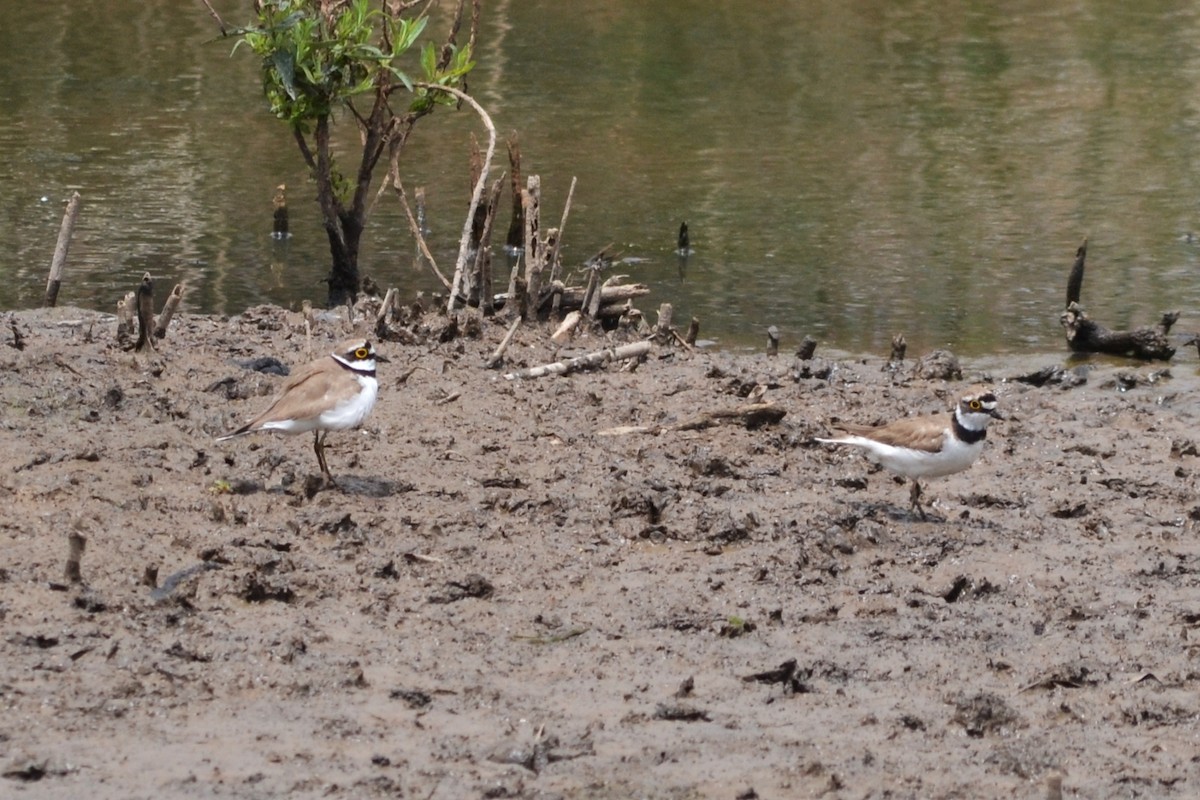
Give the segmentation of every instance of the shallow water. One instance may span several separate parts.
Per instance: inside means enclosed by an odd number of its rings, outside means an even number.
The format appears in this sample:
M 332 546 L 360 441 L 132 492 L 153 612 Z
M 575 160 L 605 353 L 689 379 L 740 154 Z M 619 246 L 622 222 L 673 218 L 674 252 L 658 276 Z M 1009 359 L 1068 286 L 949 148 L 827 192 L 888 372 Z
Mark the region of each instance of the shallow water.
M 542 175 L 545 218 L 558 221 L 572 176 L 580 179 L 566 228 L 565 259 L 575 266 L 610 242 L 623 259 L 614 270 L 653 285 L 645 310 L 670 299 L 678 319 L 699 316 L 703 335 L 727 346 L 758 346 L 768 325 L 779 326 L 787 349 L 809 333 L 842 350 L 886 352 L 893 332 L 904 332 L 914 352 L 945 345 L 965 354 L 1054 352 L 1062 346 L 1057 317 L 1074 248 L 1085 235 L 1092 241 L 1083 301 L 1095 316 L 1115 326 L 1153 322 L 1164 308 L 1181 308 L 1185 331 L 1198 300 L 1199 247 L 1185 236 L 1195 225 L 1200 179 L 1192 168 L 1200 152 L 1198 10 L 1186 3 L 1015 3 L 995 4 L 793 2 L 754 10 L 719 2 L 604 0 L 582 4 L 528 0 L 487 3 L 478 67 L 469 84 L 503 133 L 518 131 L 527 171 Z M 167 284 L 186 279 L 192 310 L 232 313 L 252 303 L 322 299 L 328 252 L 304 171 L 284 128 L 262 108 L 253 57 L 220 41 L 202 6 L 152 0 L 134 8 L 97 0 L 48 5 L 0 0 L 0 293 L 0 308 L 38 304 L 66 196 L 78 189 L 85 199 L 60 302 L 107 309 L 148 269 Z M 407 156 L 405 183 L 426 186 L 435 255 L 451 265 L 467 197 L 468 136 L 484 132 L 469 112 L 441 112 L 420 124 Z M 363 256 L 363 272 L 407 292 L 437 289 L 436 279 L 414 267 L 414 247 L 393 198 L 378 205 Z M 269 239 L 273 188 L 288 183 L 293 237 L 283 244 Z M 676 231 L 686 219 L 694 252 L 683 262 L 674 254 Z M 244 3 L 215 3 L 230 22 L 245 21 Z

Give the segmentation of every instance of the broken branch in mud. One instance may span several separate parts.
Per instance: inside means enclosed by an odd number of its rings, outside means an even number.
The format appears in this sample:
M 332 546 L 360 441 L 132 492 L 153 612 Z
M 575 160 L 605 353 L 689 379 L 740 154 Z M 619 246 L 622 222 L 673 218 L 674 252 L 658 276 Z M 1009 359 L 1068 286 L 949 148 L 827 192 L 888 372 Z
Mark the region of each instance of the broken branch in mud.
M 183 288 L 183 284 L 176 284 L 166 301 L 154 329 L 154 337 L 160 339 L 165 338 L 170 323 L 182 299 Z
M 679 422 L 667 425 L 639 426 L 623 426 L 607 429 L 597 432 L 597 436 L 616 436 L 634 434 L 658 434 L 663 432 L 700 430 L 727 422 L 736 422 L 751 430 L 770 424 L 778 423 L 786 414 L 786 409 L 771 402 L 756 402 L 731 409 L 722 409 L 709 411 Z
M 45 294 L 44 305 L 48 307 L 55 307 L 74 227 L 77 220 L 81 202 L 81 195 L 76 191 L 72 195 L 67 204 L 53 257 Z
M 641 341 L 595 352 L 568 360 L 537 366 L 514 373 L 509 373 L 504 376 L 507 380 L 542 377 L 548 375 L 563 375 L 614 361 L 639 358 L 650 352 L 652 344 L 648 341 Z
M 569 312 L 564 318 L 562 322 L 550 337 L 552 342 L 557 345 L 562 345 L 572 337 L 582 318 L 581 313 L 577 310 Z
M 1074 352 L 1085 353 L 1095 352 L 1113 355 L 1128 356 L 1145 360 L 1170 360 L 1175 352 L 1168 339 L 1170 329 L 1180 316 L 1178 311 L 1164 312 L 1158 325 L 1152 327 L 1146 326 L 1126 331 L 1112 330 L 1090 319 L 1079 303 L 1085 269 L 1087 242 L 1086 237 L 1077 250 L 1067 283 L 1066 307 L 1060 318 L 1069 348 Z
M 504 337 L 488 361 L 485 366 L 490 369 L 496 367 L 502 362 L 504 355 L 511 343 L 520 325 L 521 321 L 520 316 L 515 316 Z
M 561 265 L 559 256 L 562 237 L 571 207 L 573 197 L 577 181 L 577 178 L 573 176 L 564 207 L 559 226 L 556 230 L 556 234 L 550 250 L 548 261 L 551 268 L 550 283 L 554 283 L 561 278 Z
M 540 240 L 540 204 L 541 196 L 540 175 L 531 175 L 527 182 L 527 188 L 522 191 L 522 202 L 525 218 L 525 276 L 526 294 L 525 307 L 517 311 L 525 319 L 535 319 L 540 298 L 541 282 L 544 265 L 544 249 Z
M 155 349 L 152 333 L 154 324 L 153 301 L 153 282 L 149 272 L 145 273 L 136 293 L 136 309 L 138 325 L 138 339 L 134 349 L 139 352 L 148 349 Z
M 463 282 L 468 255 L 475 210 L 482 200 L 496 144 L 496 132 L 490 116 L 470 95 L 449 86 L 421 83 L 416 85 L 427 90 L 444 92 L 469 105 L 481 119 L 488 132 L 488 146 L 480 169 L 480 173 L 473 190 L 472 197 L 460 239 L 460 246 L 447 306 L 447 313 L 454 313 L 460 288 Z
M 136 302 L 136 292 L 128 292 L 117 303 L 117 340 L 122 347 L 126 347 L 133 330 Z
M 408 202 L 406 192 L 399 177 L 398 150 L 393 156 L 392 164 L 389 169 L 389 178 L 381 186 L 381 193 L 386 186 L 390 185 L 400 201 L 413 236 L 417 244 L 419 254 L 429 265 L 435 275 L 447 290 L 451 288 L 451 283 L 440 270 L 425 240 L 419 218 L 413 214 Z M 420 188 L 418 194 L 422 193 Z
M 493 183 L 485 201 L 485 209 L 483 225 L 472 271 L 471 285 L 475 288 L 470 294 L 477 296 L 479 308 L 484 315 L 492 315 L 495 311 L 493 292 L 493 274 L 491 260 L 491 243 L 494 227 L 495 216 L 503 186 L 503 175 Z
M 72 531 L 68 536 L 68 555 L 64 571 L 65 579 L 72 583 L 82 583 L 81 562 L 86 545 L 86 538 L 77 531 Z

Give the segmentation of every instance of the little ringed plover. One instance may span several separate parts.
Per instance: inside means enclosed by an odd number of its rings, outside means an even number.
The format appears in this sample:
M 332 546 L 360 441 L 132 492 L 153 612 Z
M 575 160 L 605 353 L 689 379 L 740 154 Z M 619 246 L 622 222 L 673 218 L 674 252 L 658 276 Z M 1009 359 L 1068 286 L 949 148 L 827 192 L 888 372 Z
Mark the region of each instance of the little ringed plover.
M 974 387 L 961 397 L 952 413 L 900 419 L 879 427 L 839 423 L 833 426 L 843 433 L 835 438 L 817 438 L 821 442 L 859 447 L 866 451 L 866 455 L 890 471 L 910 479 L 912 483 L 910 498 L 913 507 L 924 520 L 925 515 L 919 501 L 921 493 L 919 479 L 944 476 L 967 469 L 981 454 L 990 419 L 1003 419 L 997 408 L 997 399 L 992 391 L 984 387 Z
M 376 363 L 389 361 L 376 353 L 371 343 L 364 339 L 350 339 L 339 344 L 329 355 L 295 370 L 286 381 L 268 408 L 242 427 L 216 439 L 221 441 L 262 430 L 276 430 L 292 435 L 312 431 L 314 435 L 314 448 L 322 474 L 330 484 L 337 486 L 327 465 L 324 453 L 324 441 L 329 431 L 351 429 L 361 424 L 373 408 L 377 395 Z

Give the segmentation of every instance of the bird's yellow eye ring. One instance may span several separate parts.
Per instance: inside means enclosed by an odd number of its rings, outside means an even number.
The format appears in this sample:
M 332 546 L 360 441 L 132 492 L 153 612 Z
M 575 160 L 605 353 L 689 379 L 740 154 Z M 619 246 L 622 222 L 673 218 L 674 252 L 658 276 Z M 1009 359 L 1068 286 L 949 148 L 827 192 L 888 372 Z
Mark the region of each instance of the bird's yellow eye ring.
M 358 348 L 354 353 L 355 358 L 360 360 L 364 360 L 368 358 L 371 352 L 366 348 Z
M 971 400 L 969 403 L 969 408 L 974 411 L 978 411 L 982 409 L 982 403 L 978 400 Z

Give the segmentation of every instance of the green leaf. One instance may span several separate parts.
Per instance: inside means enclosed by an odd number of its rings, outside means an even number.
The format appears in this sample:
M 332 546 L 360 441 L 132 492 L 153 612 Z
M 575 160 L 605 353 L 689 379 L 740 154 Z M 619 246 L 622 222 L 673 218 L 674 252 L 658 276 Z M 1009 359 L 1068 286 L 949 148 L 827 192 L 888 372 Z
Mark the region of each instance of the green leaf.
M 422 51 L 421 60 L 421 65 L 427 80 L 434 81 L 436 71 L 437 55 L 433 44 L 430 42 L 425 45 Z
M 291 99 L 295 100 L 298 95 L 295 85 L 295 63 L 290 51 L 278 50 L 271 55 L 271 61 L 275 74 L 283 88 Z

